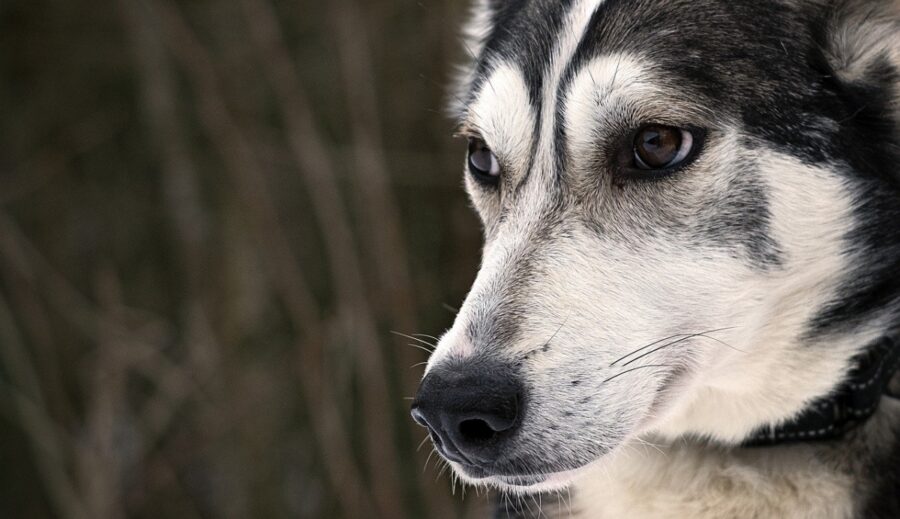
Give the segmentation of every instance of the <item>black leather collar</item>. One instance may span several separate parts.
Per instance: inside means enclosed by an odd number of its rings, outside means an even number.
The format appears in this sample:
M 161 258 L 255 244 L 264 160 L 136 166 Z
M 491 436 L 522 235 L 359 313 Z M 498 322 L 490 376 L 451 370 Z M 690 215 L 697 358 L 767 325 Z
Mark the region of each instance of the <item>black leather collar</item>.
M 829 395 L 816 401 L 794 419 L 778 426 L 763 427 L 742 444 L 749 447 L 778 445 L 777 444 L 826 440 L 838 438 L 848 431 L 865 422 L 875 411 L 894 373 L 900 364 L 900 343 L 884 337 L 867 348 L 857 359 L 856 366 L 851 372 L 848 378 Z

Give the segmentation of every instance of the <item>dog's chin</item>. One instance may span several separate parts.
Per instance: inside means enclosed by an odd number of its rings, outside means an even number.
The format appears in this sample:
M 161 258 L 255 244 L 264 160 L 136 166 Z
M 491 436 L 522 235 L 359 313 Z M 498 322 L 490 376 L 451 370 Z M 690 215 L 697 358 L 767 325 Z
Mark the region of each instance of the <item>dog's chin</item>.
M 474 486 L 490 487 L 504 492 L 516 494 L 531 494 L 563 490 L 570 486 L 579 476 L 583 472 L 596 462 L 589 463 L 581 467 L 570 470 L 533 475 L 491 475 L 479 474 L 479 470 L 473 470 L 455 462 L 448 462 L 454 471 L 464 483 Z

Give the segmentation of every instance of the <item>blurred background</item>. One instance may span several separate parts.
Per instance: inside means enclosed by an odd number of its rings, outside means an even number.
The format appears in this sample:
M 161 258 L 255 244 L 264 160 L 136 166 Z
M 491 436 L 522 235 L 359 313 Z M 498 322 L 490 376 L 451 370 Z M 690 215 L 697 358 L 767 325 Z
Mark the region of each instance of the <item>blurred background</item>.
M 444 114 L 446 78 L 464 57 L 457 30 L 468 7 L 458 0 L 234 0 L 1 0 L 0 13 L 0 517 L 45 518 L 327 518 L 482 517 L 488 499 L 474 494 L 451 496 L 451 480 L 435 458 L 406 412 L 434 338 L 447 328 L 474 275 L 479 257 L 480 227 L 461 190 L 464 144 L 451 139 L 453 124 Z

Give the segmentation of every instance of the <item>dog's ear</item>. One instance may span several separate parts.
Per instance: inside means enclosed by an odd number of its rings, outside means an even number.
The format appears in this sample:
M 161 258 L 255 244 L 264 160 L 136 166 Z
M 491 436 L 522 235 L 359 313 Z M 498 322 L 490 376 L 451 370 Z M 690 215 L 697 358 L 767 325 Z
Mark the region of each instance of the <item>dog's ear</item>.
M 475 60 L 480 55 L 486 41 L 492 30 L 493 21 L 498 5 L 497 0 L 472 0 L 470 8 L 469 18 L 463 27 L 463 43 L 468 59 Z
M 498 8 L 499 0 L 471 0 L 468 18 L 463 27 L 461 39 L 464 55 L 464 60 L 456 69 L 455 77 L 453 81 L 448 104 L 448 110 L 453 117 L 460 118 L 465 110 L 465 101 L 470 86 L 473 80 L 475 69 L 483 51 L 485 44 L 493 29 L 494 18 Z
M 889 90 L 895 115 L 900 116 L 900 0 L 839 0 L 833 4 L 826 17 L 823 51 L 830 68 L 836 79 L 845 85 L 864 88 L 883 88 Z

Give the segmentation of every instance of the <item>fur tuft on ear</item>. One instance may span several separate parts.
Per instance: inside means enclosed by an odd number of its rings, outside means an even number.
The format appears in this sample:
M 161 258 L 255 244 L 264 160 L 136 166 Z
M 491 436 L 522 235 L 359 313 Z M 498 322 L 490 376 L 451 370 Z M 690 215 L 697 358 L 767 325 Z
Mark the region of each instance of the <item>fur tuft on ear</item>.
M 900 0 L 838 0 L 834 6 L 826 28 L 827 32 L 826 56 L 832 69 L 838 80 L 846 84 L 866 85 L 887 80 L 894 84 L 894 109 L 900 111 Z M 885 74 L 893 75 L 893 78 L 885 78 Z
M 464 25 L 462 34 L 464 46 L 467 54 L 474 60 L 480 54 L 486 41 L 490 34 L 492 27 L 492 18 L 494 14 L 490 0 L 474 0 L 470 10 L 470 16 L 468 22 Z
M 492 28 L 492 20 L 494 13 L 491 0 L 473 0 L 468 21 L 464 24 L 461 36 L 461 42 L 465 55 L 465 60 L 463 64 L 457 66 L 448 104 L 448 110 L 451 116 L 459 119 L 465 111 L 464 100 L 473 79 L 474 71 L 485 44 L 490 35 Z

